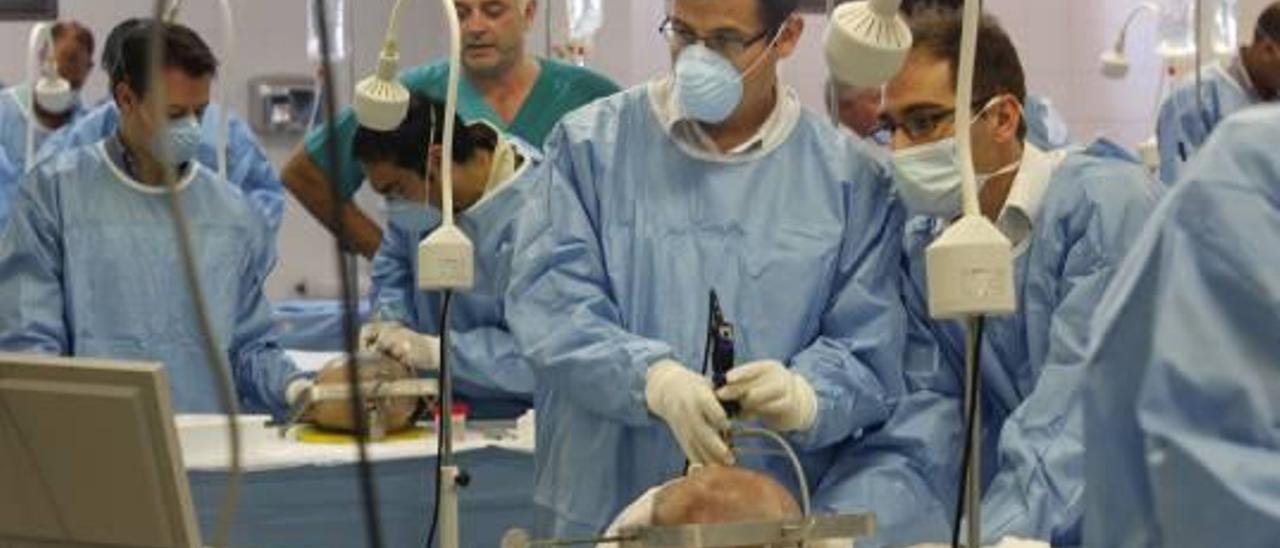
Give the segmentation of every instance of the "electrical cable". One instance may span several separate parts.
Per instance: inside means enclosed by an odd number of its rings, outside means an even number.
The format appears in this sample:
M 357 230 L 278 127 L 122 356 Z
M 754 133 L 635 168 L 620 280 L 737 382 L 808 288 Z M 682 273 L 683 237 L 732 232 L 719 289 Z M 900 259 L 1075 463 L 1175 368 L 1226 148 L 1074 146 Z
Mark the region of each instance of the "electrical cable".
M 348 252 L 346 227 L 342 221 L 343 206 L 346 202 L 336 185 L 330 185 L 332 207 L 331 222 L 338 232 L 336 247 L 343 305 L 342 324 L 346 357 L 345 364 L 351 395 L 351 410 L 356 427 L 356 441 L 358 457 L 357 469 L 368 543 L 371 548 L 381 548 L 383 544 L 377 492 L 368 455 L 367 440 L 369 432 L 369 418 L 365 411 L 364 397 L 360 387 L 361 381 L 356 358 L 357 344 L 356 322 L 357 296 L 354 287 L 355 260 Z M 336 128 L 331 122 L 325 126 L 325 153 L 330 171 L 327 175 L 330 180 L 337 180 L 336 174 L 343 171 L 342 163 L 347 160 L 338 149 L 338 136 Z M 317 25 L 322 66 L 330 67 L 331 49 L 327 11 L 323 5 L 313 4 Z M 333 76 L 327 69 L 323 74 L 324 109 L 327 121 L 337 120 Z M 310 0 L 317 3 L 323 0 Z
M 980 384 L 981 380 L 980 369 L 980 349 L 985 319 L 981 316 L 971 320 L 968 336 L 969 342 L 966 352 L 966 384 L 969 388 L 969 397 L 966 402 L 965 439 L 955 513 L 953 523 L 951 547 L 960 548 L 960 533 L 962 518 L 964 514 L 966 494 L 969 488 L 969 468 L 977 464 L 971 461 L 974 451 L 974 444 L 979 428 L 977 418 L 981 397 Z
M 211 367 L 219 402 L 227 417 L 227 429 L 230 448 L 226 491 L 220 504 L 211 545 L 228 546 L 241 485 L 242 471 L 241 455 L 242 450 L 238 419 L 239 414 L 227 356 L 221 352 L 203 291 L 192 242 L 192 236 L 178 187 L 178 179 L 173 162 L 162 160 L 163 183 L 168 190 L 167 195 L 186 281 L 192 301 L 207 359 L 206 364 Z M 153 24 L 150 31 L 149 52 L 148 90 L 152 101 L 152 116 L 157 120 L 166 120 L 167 91 L 161 78 L 164 52 L 163 32 L 166 27 L 162 24 Z M 152 21 L 163 21 L 165 0 L 155 0 Z M 165 139 L 159 139 L 160 159 L 172 158 L 171 144 Z M 193 165 L 188 169 L 199 169 Z
M 435 497 L 430 525 L 423 546 L 429 548 L 433 545 L 437 528 L 444 483 L 443 473 L 446 432 L 452 437 L 452 417 L 445 417 L 441 416 L 444 407 L 437 405 L 437 454 L 435 470 Z M 452 294 L 452 290 L 445 290 L 440 316 L 440 377 L 443 382 L 448 366 L 448 351 L 449 345 L 448 330 L 448 321 Z M 442 381 L 440 394 L 444 396 L 445 385 Z M 450 421 L 450 428 L 445 428 L 445 420 Z
M 796 453 L 789 443 L 780 435 L 773 431 L 761 428 L 742 427 L 733 429 L 733 435 L 743 437 L 750 436 L 766 438 L 773 441 L 782 448 L 783 453 L 788 457 L 798 483 L 798 488 L 801 495 L 801 503 L 803 514 L 806 518 L 811 516 L 811 502 L 807 479 L 804 469 Z

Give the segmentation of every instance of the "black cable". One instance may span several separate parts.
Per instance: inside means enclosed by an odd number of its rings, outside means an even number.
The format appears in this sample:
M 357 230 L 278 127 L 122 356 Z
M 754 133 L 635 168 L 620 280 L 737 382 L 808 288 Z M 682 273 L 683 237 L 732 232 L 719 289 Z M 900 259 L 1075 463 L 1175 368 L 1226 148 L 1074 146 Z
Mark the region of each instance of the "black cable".
M 437 405 L 437 448 L 435 474 L 435 497 L 430 525 L 423 546 L 429 548 L 433 545 L 438 523 L 440 503 L 443 493 L 443 457 L 445 441 L 444 430 L 444 420 L 452 421 L 452 417 L 442 417 L 443 408 Z M 445 290 L 441 309 L 439 326 L 440 336 L 440 378 L 443 382 L 448 365 L 448 322 L 452 291 Z M 440 385 L 442 393 L 446 388 L 442 381 Z
M 332 122 L 325 125 L 325 154 L 328 160 L 331 201 L 331 221 L 337 232 L 336 246 L 343 306 L 342 325 L 346 355 L 345 365 L 351 395 L 351 410 L 356 427 L 356 440 L 358 456 L 357 469 L 368 543 L 371 548 L 381 548 L 383 544 L 376 486 L 368 456 L 367 439 L 369 427 L 356 357 L 357 349 L 356 314 L 358 297 L 354 288 L 355 260 L 347 251 L 346 243 L 348 238 L 342 219 L 343 205 L 347 202 L 334 182 L 343 171 L 341 163 L 346 160 L 338 148 L 338 134 Z M 323 72 L 323 106 L 327 121 L 337 120 L 333 77 L 329 68 L 331 64 L 331 47 L 327 8 L 322 0 L 312 0 L 316 20 Z
M 241 484 L 242 468 L 241 462 L 242 450 L 238 419 L 238 408 L 227 355 L 222 352 L 212 323 L 207 301 L 204 295 L 193 244 L 191 231 L 177 185 L 178 177 L 175 166 L 168 159 L 173 158 L 172 144 L 160 138 L 162 178 L 167 194 L 178 249 L 187 288 L 191 296 L 202 344 L 214 379 L 220 406 L 227 417 L 227 430 L 230 449 L 226 491 L 220 503 L 212 541 L 214 545 L 228 546 Z M 148 40 L 148 87 L 154 106 L 152 114 L 159 119 L 164 119 L 167 92 L 160 77 L 165 45 L 163 38 L 167 23 L 161 23 L 165 8 L 165 0 L 156 0 L 153 6 L 153 18 Z M 193 164 L 188 169 L 199 169 Z
M 956 508 L 954 517 L 951 544 L 953 548 L 960 548 L 960 530 L 965 507 L 966 494 L 969 476 L 968 471 L 972 464 L 970 458 L 973 452 L 973 442 L 979 424 L 975 419 L 981 397 L 980 351 L 985 318 L 980 316 L 974 321 L 973 332 L 969 338 L 973 341 L 966 350 L 966 386 L 970 387 L 971 396 L 967 402 L 964 432 L 965 439 Z M 968 363 L 972 363 L 974 367 L 968 367 Z

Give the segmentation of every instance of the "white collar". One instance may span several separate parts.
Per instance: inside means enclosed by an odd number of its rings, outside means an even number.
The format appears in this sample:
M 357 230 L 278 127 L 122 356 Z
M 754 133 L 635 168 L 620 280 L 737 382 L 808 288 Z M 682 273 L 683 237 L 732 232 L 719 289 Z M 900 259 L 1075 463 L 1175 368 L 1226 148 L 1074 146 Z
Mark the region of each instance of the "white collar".
M 126 187 L 145 194 L 156 195 L 166 194 L 170 189 L 166 187 L 144 184 L 132 178 L 121 169 L 112 158 L 110 153 L 106 149 L 106 141 L 101 141 L 96 146 L 97 151 L 117 180 Z M 177 191 L 183 191 L 194 181 L 196 173 L 200 169 L 196 160 L 188 162 L 189 166 L 186 172 L 177 183 Z
M 512 151 L 519 153 L 519 159 L 522 160 L 521 164 L 512 172 L 510 176 L 496 181 L 491 181 L 481 198 L 464 211 L 462 213 L 472 212 L 473 213 L 479 210 L 494 197 L 512 185 L 511 183 L 523 177 L 530 167 L 533 162 L 531 157 L 527 154 L 523 154 L 522 151 Z M 516 147 L 512 144 L 507 145 L 511 147 Z
M 1067 151 L 1061 150 L 1046 153 L 1029 142 L 1024 144 L 1024 150 L 1019 169 L 995 223 L 1014 246 L 1016 253 L 1023 249 L 1038 217 L 1050 179 L 1066 157 Z
M 697 156 L 715 160 L 751 158 L 774 149 L 785 141 L 797 124 L 802 113 L 802 106 L 798 95 L 793 88 L 779 84 L 779 94 L 773 110 L 759 129 L 750 139 L 726 153 L 720 151 L 714 142 L 702 128 L 699 122 L 685 116 L 679 104 L 672 77 L 668 75 L 649 82 L 647 89 L 653 111 L 665 132 L 683 148 Z

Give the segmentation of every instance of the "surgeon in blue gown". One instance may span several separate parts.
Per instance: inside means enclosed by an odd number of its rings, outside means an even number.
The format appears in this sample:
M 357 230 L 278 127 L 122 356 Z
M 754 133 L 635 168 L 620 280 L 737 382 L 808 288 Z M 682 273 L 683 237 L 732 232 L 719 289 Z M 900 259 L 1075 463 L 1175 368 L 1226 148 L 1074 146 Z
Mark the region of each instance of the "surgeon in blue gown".
M 1160 179 L 1168 186 L 1178 181 L 1181 172 L 1220 123 L 1233 113 L 1260 103 L 1273 101 L 1280 97 L 1280 2 L 1274 2 L 1259 16 L 1252 44 L 1243 47 L 1229 61 L 1207 67 L 1202 71 L 1198 91 L 1194 75 L 1185 76 L 1170 92 L 1161 105 L 1157 121 L 1156 133 L 1160 160 Z
M 483 121 L 467 125 L 458 117 L 453 146 L 453 194 L 458 224 L 474 245 L 476 286 L 451 296 L 449 332 L 450 354 L 456 394 L 471 403 L 473 411 L 517 416 L 532 404 L 534 385 L 533 371 L 519 352 L 505 319 L 503 297 L 509 276 L 519 214 L 542 180 L 538 175 L 538 153 Z M 362 344 L 420 369 L 432 371 L 439 369 L 441 293 L 418 290 L 418 244 L 440 224 L 440 186 L 444 104 L 424 96 L 414 95 L 406 120 L 395 131 L 379 132 L 360 127 L 353 141 L 353 155 L 360 160 L 373 188 L 388 198 L 390 220 L 372 265 L 374 321 L 362 328 Z M 425 143 L 430 143 L 431 167 L 425 171 L 428 160 Z
M 119 131 L 102 142 L 61 153 L 41 162 L 26 176 L 13 204 L 13 215 L 0 236 L 0 350 L 162 362 L 166 366 L 175 410 L 180 413 L 210 413 L 222 410 L 193 304 L 185 281 L 160 162 L 169 160 L 179 174 L 178 188 L 191 232 L 204 295 L 215 337 L 228 362 L 241 404 L 250 410 L 283 414 L 290 394 L 308 382 L 277 344 L 263 286 L 274 260 L 273 247 L 263 221 L 243 196 L 193 159 L 200 135 L 195 116 L 206 104 L 217 61 L 202 40 L 187 28 L 169 24 L 162 33 L 168 53 L 161 78 L 167 89 L 166 119 L 154 120 L 154 97 L 147 84 L 148 28 L 138 28 L 123 41 L 122 63 L 112 78 L 112 90 L 124 116 Z
M 273 234 L 279 229 L 284 209 L 284 188 L 276 169 L 271 163 L 260 143 L 247 124 L 233 112 L 228 112 L 228 128 L 226 144 L 227 169 L 226 178 L 248 197 L 255 210 L 260 213 Z M 45 158 L 70 149 L 97 142 L 113 134 L 119 126 L 120 114 L 118 105 L 113 101 L 106 101 L 87 112 L 71 125 L 50 137 L 39 150 L 36 158 Z M 216 173 L 219 168 L 217 151 L 223 105 L 211 104 L 200 114 L 201 141 L 196 160 Z M 112 62 L 118 55 L 113 49 L 119 42 L 111 39 L 147 21 L 132 19 L 120 24 L 104 44 L 103 69 L 110 72 Z
M 1226 545 L 1244 547 L 1274 546 L 1280 537 L 1280 367 L 1280 302 L 1280 252 L 1280 161 L 1275 145 L 1280 139 L 1280 107 L 1266 106 L 1236 115 L 1223 122 L 1159 208 L 1123 264 L 1096 315 L 1095 343 L 1089 351 L 1085 411 L 1087 502 L 1085 546 L 1180 547 Z
M 80 93 L 93 67 L 92 57 L 95 45 L 92 32 L 76 21 L 59 21 L 51 26 L 52 48 L 41 48 L 41 58 L 55 62 L 56 73 L 43 75 L 47 77 L 64 79 L 70 87 L 59 93 L 38 93 L 32 98 L 32 82 L 24 82 L 0 91 L 0 150 L 14 170 L 0 171 L 0 226 L 8 212 L 4 197 L 14 192 L 20 175 L 28 166 L 27 148 L 29 132 L 31 133 L 33 150 L 37 150 L 49 136 L 71 124 L 85 113 L 80 98 Z
M 987 318 L 981 344 L 983 443 L 983 538 L 991 544 L 1008 535 L 1065 544 L 1079 544 L 1084 483 L 1079 391 L 1091 317 L 1115 269 L 1155 206 L 1160 188 L 1137 163 L 1122 158 L 1109 143 L 1045 153 L 1027 140 L 1019 106 L 1026 89 L 1016 47 L 994 19 L 984 19 L 979 30 L 974 95 L 978 100 L 971 131 L 982 211 L 1014 245 L 1017 312 L 1012 316 Z M 906 224 L 902 273 L 910 326 L 905 365 L 910 394 L 902 399 L 887 426 L 849 443 L 818 489 L 814 501 L 820 511 L 875 512 L 879 537 L 859 542 L 859 547 L 949 541 L 959 481 L 963 431 L 965 333 L 959 322 L 929 318 L 925 250 L 960 211 L 959 175 L 954 148 L 955 69 L 962 24 L 958 13 L 916 19 L 913 24 L 914 45 L 901 72 L 886 87 L 886 116 L 894 124 L 894 161 L 898 194 L 915 214 Z
M 777 80 L 776 64 L 793 52 L 804 27 L 793 0 L 674 0 L 663 30 L 674 60 L 674 73 L 570 113 L 547 143 L 546 183 L 520 225 L 506 314 L 520 346 L 533 364 L 537 387 L 536 522 L 542 534 L 560 537 L 599 533 L 624 506 L 648 489 L 682 473 L 685 463 L 720 464 L 735 460 L 719 433 L 730 423 L 717 397 L 741 404 L 743 414 L 785 434 L 805 452 L 815 478 L 833 446 L 886 419 L 902 389 L 900 362 L 904 329 L 896 271 L 902 216 L 884 165 L 874 162 L 869 149 L 800 104 L 795 91 Z M 734 324 L 737 365 L 718 394 L 701 370 L 708 322 L 708 295 L 716 290 L 726 319 Z

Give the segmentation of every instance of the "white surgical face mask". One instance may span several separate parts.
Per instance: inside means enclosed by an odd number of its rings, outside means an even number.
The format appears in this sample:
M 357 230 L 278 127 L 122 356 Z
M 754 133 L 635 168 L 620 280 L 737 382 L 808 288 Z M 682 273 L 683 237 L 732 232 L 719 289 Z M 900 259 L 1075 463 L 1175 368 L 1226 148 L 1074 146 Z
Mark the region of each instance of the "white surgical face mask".
M 893 154 L 894 179 L 898 193 L 911 213 L 949 219 L 959 216 L 962 209 L 962 177 L 958 159 L 956 138 L 949 137 L 941 140 L 897 150 Z M 1020 161 L 1015 161 L 993 172 L 976 175 L 979 193 L 991 179 L 1014 172 L 1020 167 Z M 996 97 L 974 117 L 974 122 L 1001 99 Z

